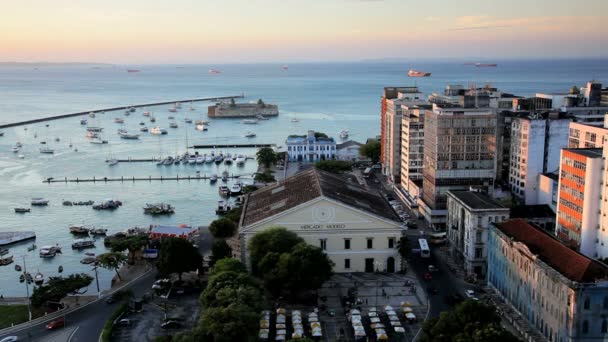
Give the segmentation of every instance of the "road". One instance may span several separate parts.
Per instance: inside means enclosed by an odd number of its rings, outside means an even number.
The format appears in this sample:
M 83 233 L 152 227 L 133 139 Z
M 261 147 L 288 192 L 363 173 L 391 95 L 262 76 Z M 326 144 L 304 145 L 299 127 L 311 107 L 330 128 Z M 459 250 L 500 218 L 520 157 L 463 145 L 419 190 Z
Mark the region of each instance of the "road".
M 63 329 L 74 329 L 72 335 L 67 338 L 63 337 L 62 341 L 77 342 L 86 342 L 97 341 L 100 334 L 107 320 L 118 307 L 120 303 L 107 304 L 103 299 L 81 308 L 64 316 L 66 327 Z M 20 341 L 47 341 L 51 333 L 44 327 L 51 319 L 40 323 L 6 335 L 7 336 L 17 336 Z M 149 292 L 155 280 L 156 272 L 154 269 L 147 274 L 128 285 L 125 289 L 130 289 L 133 293 L 135 297 L 140 297 Z M 201 229 L 199 248 L 202 255 L 208 254 L 211 248 L 212 238 L 207 228 Z M 3 334 L 0 339 L 5 337 Z

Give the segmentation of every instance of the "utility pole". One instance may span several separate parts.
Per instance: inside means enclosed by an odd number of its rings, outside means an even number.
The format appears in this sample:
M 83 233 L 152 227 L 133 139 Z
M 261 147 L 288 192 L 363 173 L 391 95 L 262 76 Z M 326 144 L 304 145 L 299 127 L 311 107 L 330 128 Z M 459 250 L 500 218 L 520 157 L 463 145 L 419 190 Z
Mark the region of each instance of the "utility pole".
M 32 316 L 30 300 L 29 289 L 29 284 L 27 274 L 26 264 L 25 259 L 25 255 L 22 256 L 23 260 L 23 274 L 25 279 L 24 283 L 25 282 L 27 297 L 28 313 L 30 322 L 32 320 Z
M 93 269 L 95 273 L 96 284 L 97 290 L 97 297 L 99 298 L 101 296 L 99 283 L 98 274 L 98 262 L 95 262 Z

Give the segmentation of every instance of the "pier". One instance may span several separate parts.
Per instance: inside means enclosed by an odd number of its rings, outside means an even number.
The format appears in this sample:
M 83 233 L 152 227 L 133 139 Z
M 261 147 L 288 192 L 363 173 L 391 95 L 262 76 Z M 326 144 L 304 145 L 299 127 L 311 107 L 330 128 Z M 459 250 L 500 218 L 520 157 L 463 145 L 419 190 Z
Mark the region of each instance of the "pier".
M 220 148 L 257 148 L 270 147 L 274 147 L 277 145 L 275 144 L 204 144 L 202 145 L 194 145 L 190 148 L 197 149 L 202 149 L 213 148 L 211 149 Z
M 112 111 L 125 110 L 129 108 L 138 108 L 161 105 L 173 104 L 177 102 L 184 103 L 190 102 L 217 101 L 240 98 L 244 98 L 243 94 L 240 95 L 216 97 L 200 98 L 168 101 L 152 103 L 124 106 L 93 110 L 47 117 L 43 118 L 35 119 L 0 125 L 0 129 L 13 127 L 37 123 L 62 119 L 66 118 L 82 116 L 90 113 L 94 113 L 96 114 L 108 111 L 108 112 Z
M 48 184 L 55 183 L 96 183 L 119 182 L 127 182 L 146 181 L 150 182 L 155 181 L 193 181 L 210 180 L 211 175 L 202 174 L 204 175 L 188 176 L 181 176 L 177 175 L 173 177 L 153 176 L 143 177 L 139 176 L 123 177 L 125 176 L 110 178 L 112 177 L 73 178 L 56 178 L 52 177 L 41 181 Z M 233 174 L 228 176 L 229 179 L 235 179 L 253 177 L 253 174 L 247 174 L 237 175 Z M 221 183 L 221 180 L 218 175 L 218 182 Z

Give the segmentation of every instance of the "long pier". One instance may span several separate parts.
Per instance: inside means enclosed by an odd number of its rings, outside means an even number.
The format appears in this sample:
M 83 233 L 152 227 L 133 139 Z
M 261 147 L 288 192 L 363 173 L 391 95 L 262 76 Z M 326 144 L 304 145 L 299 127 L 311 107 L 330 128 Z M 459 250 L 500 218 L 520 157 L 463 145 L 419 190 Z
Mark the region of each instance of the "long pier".
M 211 175 L 202 174 L 204 175 L 186 176 L 162 177 L 164 176 L 156 177 L 151 176 L 145 177 L 123 177 L 125 176 L 111 178 L 109 177 L 103 177 L 99 178 L 95 177 L 89 178 L 53 178 L 55 177 L 48 178 L 42 181 L 44 183 L 98 183 L 117 182 L 156 181 L 192 181 L 209 180 Z M 252 177 L 252 174 L 234 175 L 234 174 L 227 177 L 230 179 L 234 179 Z M 220 178 L 218 175 L 218 181 L 222 182 Z
M 168 101 L 142 104 L 116 107 L 92 110 L 79 112 L 47 117 L 0 125 L 0 129 L 13 127 L 55 120 L 86 115 L 90 113 L 100 113 L 110 111 L 125 110 L 129 108 L 139 108 L 153 106 L 171 104 L 178 102 L 191 102 L 214 101 L 226 100 L 240 98 L 244 98 L 243 94 L 239 95 L 217 97 L 201 98 Z
M 277 145 L 275 144 L 204 144 L 200 145 L 194 145 L 190 148 L 196 149 L 217 148 L 254 148 L 269 147 L 273 147 Z

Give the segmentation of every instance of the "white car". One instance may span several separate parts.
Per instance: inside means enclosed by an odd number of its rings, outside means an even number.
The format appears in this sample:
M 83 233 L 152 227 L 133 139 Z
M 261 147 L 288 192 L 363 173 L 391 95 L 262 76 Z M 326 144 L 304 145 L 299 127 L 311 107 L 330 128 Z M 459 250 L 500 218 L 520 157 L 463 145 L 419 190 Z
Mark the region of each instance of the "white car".
M 152 289 L 160 289 L 164 287 L 166 285 L 170 283 L 170 280 L 168 279 L 160 279 L 156 281 L 155 282 L 152 286 Z
M 469 299 L 477 301 L 479 299 L 476 296 L 476 295 L 475 291 L 471 290 L 467 290 L 466 289 L 465 294 Z
M 6 337 L 1 339 L 0 342 L 13 342 L 18 341 L 18 337 L 16 336 L 8 336 Z

